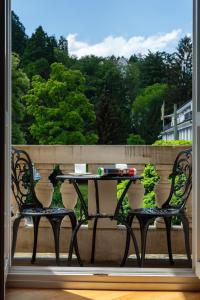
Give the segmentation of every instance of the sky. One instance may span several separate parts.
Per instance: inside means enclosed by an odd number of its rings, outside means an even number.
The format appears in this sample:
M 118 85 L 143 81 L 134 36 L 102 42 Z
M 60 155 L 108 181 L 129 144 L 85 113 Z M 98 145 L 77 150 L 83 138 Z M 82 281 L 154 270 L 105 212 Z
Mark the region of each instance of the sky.
M 133 54 L 145 54 L 149 51 L 164 51 L 173 52 L 177 46 L 179 39 L 185 35 L 191 35 L 192 29 L 192 0 L 12 0 L 12 8 L 19 17 L 26 29 L 26 33 L 30 36 L 40 24 L 49 35 L 55 35 L 57 39 L 62 35 L 68 39 L 69 47 L 69 53 L 78 57 L 92 54 L 102 56 L 108 56 L 112 55 L 128 57 Z

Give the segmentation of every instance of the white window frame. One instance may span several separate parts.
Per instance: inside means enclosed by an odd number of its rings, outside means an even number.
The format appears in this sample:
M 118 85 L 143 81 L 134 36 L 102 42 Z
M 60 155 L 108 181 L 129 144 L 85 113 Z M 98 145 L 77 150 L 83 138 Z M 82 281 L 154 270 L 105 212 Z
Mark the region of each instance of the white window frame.
M 193 113 L 193 173 L 193 203 L 192 207 L 193 211 L 193 234 L 192 238 L 193 254 L 193 268 L 197 276 L 200 278 L 200 238 L 198 228 L 200 229 L 200 217 L 200 187 L 199 183 L 200 179 L 200 122 L 200 88 L 199 84 L 200 76 L 200 55 L 199 51 L 200 35 L 200 4 L 198 0 L 194 0 L 193 17 Z
M 5 218 L 6 223 L 5 230 L 5 264 L 6 272 L 7 274 L 11 263 L 11 230 L 10 232 L 11 225 L 10 214 L 11 216 L 10 202 L 6 200 L 7 199 L 11 199 L 11 189 L 9 188 L 11 185 L 11 178 L 10 174 L 11 164 L 10 165 L 11 160 L 10 156 L 11 142 L 11 54 L 10 56 L 11 50 L 11 30 L 10 26 L 11 10 L 10 1 L 6 1 L 6 10 L 7 14 L 6 21 L 7 28 L 6 33 L 6 61 L 5 61 L 7 68 L 5 71 L 6 85 L 5 113 Z
M 61 288 L 84 289 L 104 289 L 127 290 L 200 290 L 200 281 L 197 275 L 200 276 L 200 238 L 197 234 L 197 225 L 200 233 L 200 220 L 197 219 L 198 211 L 200 217 L 200 205 L 197 201 L 198 197 L 200 200 L 200 186 L 198 183 L 200 177 L 200 136 L 197 140 L 197 130 L 200 134 L 200 112 L 196 113 L 196 109 L 200 96 L 200 88 L 197 83 L 200 78 L 200 55 L 197 50 L 197 46 L 200 42 L 200 5 L 198 5 L 198 0 L 193 0 L 194 5 L 193 7 L 194 17 L 193 15 L 194 25 L 193 31 L 194 59 L 193 96 L 193 142 L 194 140 L 193 149 L 194 183 L 193 188 L 193 265 L 192 269 L 181 269 L 171 268 L 167 269 L 149 268 L 99 268 L 73 267 L 69 268 L 59 267 L 13 267 L 10 265 L 7 284 L 10 287 Z M 199 160 L 197 164 L 197 157 L 199 157 Z
M 0 266 L 1 271 L 0 278 L 1 276 L 0 285 L 0 299 L 5 299 L 5 284 L 9 270 L 10 266 L 10 204 L 8 199 L 10 199 L 10 151 L 11 125 L 10 127 L 11 119 L 10 109 L 11 97 L 11 84 L 10 80 L 11 76 L 10 67 L 11 40 L 10 31 L 10 2 L 5 0 L 1 0 L 0 6 L 1 30 L 1 40 L 0 44 L 1 50 L 0 60 L 1 66 L 1 78 L 0 82 L 1 88 L 1 99 L 0 103 L 1 107 L 0 125 L 1 145 L 0 144 L 1 150 L 1 173 L 0 177 L 1 183 L 0 182 L 1 187 L 0 212 L 0 245 L 1 249 L 0 258 L 1 259 Z
M 11 41 L 10 18 L 10 14 L 11 10 L 10 5 L 10 1 L 5 1 L 5 42 L 5 63 L 4 61 L 5 67 L 5 96 L 4 103 L 5 107 L 4 116 L 4 127 L 5 143 L 4 147 L 5 151 L 4 174 L 4 188 L 5 192 L 4 197 L 4 210 L 5 208 L 4 216 L 5 220 L 4 239 L 4 252 L 5 276 L 6 278 L 10 267 L 11 260 L 10 257 L 10 243 L 11 239 L 10 234 L 10 204 L 9 200 L 11 196 L 10 195 L 10 167 L 11 169 L 10 160 L 11 136 L 11 111 L 10 107 L 11 101 L 11 67 L 10 69 L 11 63 L 10 59 L 11 47 Z

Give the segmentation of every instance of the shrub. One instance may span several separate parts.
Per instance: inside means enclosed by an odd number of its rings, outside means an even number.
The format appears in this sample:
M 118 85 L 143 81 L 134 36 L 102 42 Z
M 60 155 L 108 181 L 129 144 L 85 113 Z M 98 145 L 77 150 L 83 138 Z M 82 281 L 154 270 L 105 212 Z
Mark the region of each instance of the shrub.
M 124 180 L 120 182 L 117 186 L 117 200 L 119 200 L 125 188 L 129 181 L 128 180 Z M 123 201 L 122 205 L 122 209 L 124 214 L 127 215 L 129 210 L 130 210 L 130 207 L 127 195 L 126 195 Z
M 156 203 L 155 199 L 156 200 L 155 196 L 155 192 L 153 191 L 149 192 L 148 194 L 144 195 L 143 203 L 143 207 L 146 208 L 154 208 L 156 207 Z
M 61 182 L 56 179 L 57 174 L 58 175 L 62 175 L 62 173 L 59 167 L 59 165 L 55 165 L 53 171 L 49 177 L 49 179 L 53 185 L 54 189 L 53 197 L 52 198 L 52 202 L 50 206 L 51 207 L 64 207 L 63 203 L 62 202 L 62 197 L 60 192 Z
M 144 145 L 145 143 L 145 141 L 140 135 L 136 134 L 130 134 L 128 138 L 127 139 L 127 144 L 130 145 Z
M 159 180 L 160 178 L 153 164 L 147 164 L 145 167 L 143 172 L 142 175 L 145 178 L 142 181 L 143 185 L 145 189 L 145 194 L 147 194 L 153 190 L 155 185 Z
M 61 182 L 58 182 L 58 183 L 54 185 L 54 191 L 52 201 L 50 207 L 59 207 L 63 208 L 64 206 L 62 200 L 62 198 L 60 190 Z
M 153 164 L 147 164 L 144 169 L 143 173 L 142 174 L 143 178 L 142 183 L 145 189 L 145 193 L 143 201 L 143 207 L 148 208 L 152 208 L 156 206 L 155 200 L 155 196 L 154 187 L 159 180 L 160 178 Z
M 155 193 L 153 190 L 155 185 L 159 180 L 160 178 L 156 171 L 155 167 L 151 164 L 147 164 L 144 169 L 144 171 L 142 174 L 143 178 L 144 177 L 142 181 L 141 181 L 145 189 L 145 193 L 143 201 L 143 207 L 148 208 L 152 208 L 156 206 L 155 199 Z M 119 201 L 120 196 L 121 196 L 128 182 L 128 179 L 127 181 L 123 181 L 118 184 L 117 187 L 117 198 Z M 125 215 L 126 214 L 127 214 L 130 208 L 130 207 L 127 196 L 126 196 L 123 202 L 122 208 Z
M 190 140 L 174 140 L 166 141 L 162 140 L 158 140 L 154 142 L 153 145 L 161 145 L 166 146 L 170 145 L 168 146 L 181 145 L 187 145 L 191 146 L 192 145 L 192 141 Z

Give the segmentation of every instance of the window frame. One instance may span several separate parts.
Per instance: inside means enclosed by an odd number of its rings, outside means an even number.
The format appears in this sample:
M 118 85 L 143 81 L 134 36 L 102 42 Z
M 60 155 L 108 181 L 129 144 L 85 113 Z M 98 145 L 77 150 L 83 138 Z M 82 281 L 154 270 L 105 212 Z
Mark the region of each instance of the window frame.
M 11 10 L 10 5 L 10 1 L 2 0 L 0 2 L 0 62 L 1 66 L 0 77 L 0 96 L 1 100 L 0 105 L 0 146 L 1 150 L 0 163 L 1 166 L 0 171 L 0 176 L 1 180 L 0 185 L 0 255 L 0 299 L 5 299 L 5 285 L 10 266 L 10 204 L 8 200 L 10 197 L 10 163 L 11 119 L 10 102 L 11 104 L 11 84 L 10 77 L 11 79 L 10 62 L 11 45 L 10 24 L 10 14 Z
M 2 1 L 0 8 L 0 43 L 2 46 L 0 49 L 0 61 L 1 65 L 0 80 L 0 97 L 3 101 L 1 102 L 0 109 L 0 146 L 2 151 L 0 158 L 1 165 L 0 172 L 0 177 L 4 179 L 4 169 L 5 159 L 4 155 L 5 155 L 4 149 L 5 139 L 5 120 L 4 116 L 5 106 L 5 33 L 4 29 L 5 25 L 5 1 Z M 0 298 L 4 299 L 5 295 L 5 281 L 7 270 L 5 270 L 5 258 L 4 260 L 5 255 L 4 242 L 5 236 L 4 229 L 5 219 L 4 215 L 5 205 L 4 198 L 5 200 L 5 189 L 4 180 L 1 180 L 0 185 L 0 198 L 4 200 L 0 202 Z
M 197 83 L 200 74 L 200 57 L 197 50 L 197 46 L 200 41 L 200 6 L 197 0 L 193 0 L 193 47 L 194 51 L 193 94 L 193 144 L 194 181 L 193 190 L 193 265 L 193 269 L 180 269 L 170 268 L 172 269 L 157 268 L 153 269 L 149 268 L 135 268 L 130 270 L 130 268 L 98 268 L 72 267 L 68 268 L 58 267 L 13 267 L 9 264 L 9 270 L 7 284 L 9 287 L 56 288 L 91 289 L 104 289 L 127 290 L 200 290 L 200 281 L 196 275 L 200 276 L 200 263 L 197 262 L 200 257 L 200 238 L 197 233 L 197 225 L 200 229 L 200 220 L 197 219 L 197 212 L 200 212 L 200 205 L 197 201 L 197 196 L 200 195 L 200 189 L 197 183 L 200 176 L 196 162 L 199 155 L 200 157 L 200 145 L 197 137 L 197 133 L 200 128 L 200 112 L 195 112 L 198 106 L 200 111 L 200 88 Z M 200 158 L 198 164 L 200 168 Z

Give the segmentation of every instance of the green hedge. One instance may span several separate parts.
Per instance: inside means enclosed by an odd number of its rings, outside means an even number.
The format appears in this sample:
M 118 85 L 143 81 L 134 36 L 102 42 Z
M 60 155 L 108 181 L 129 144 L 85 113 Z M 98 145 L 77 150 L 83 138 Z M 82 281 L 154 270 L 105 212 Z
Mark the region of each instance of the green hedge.
M 158 182 L 160 178 L 153 164 L 147 164 L 144 169 L 144 170 L 142 174 L 143 178 L 142 183 L 144 187 L 145 191 L 143 202 L 143 207 L 146 208 L 151 208 L 156 207 L 156 201 L 154 189 L 155 186 Z
M 130 134 L 127 139 L 127 144 L 130 145 L 145 145 L 145 140 L 139 135 L 134 134 Z
M 166 141 L 162 140 L 158 140 L 154 142 L 153 145 L 161 145 L 165 146 L 170 145 L 168 146 L 181 145 L 187 145 L 191 146 L 192 145 L 192 141 L 190 140 L 176 140 Z

